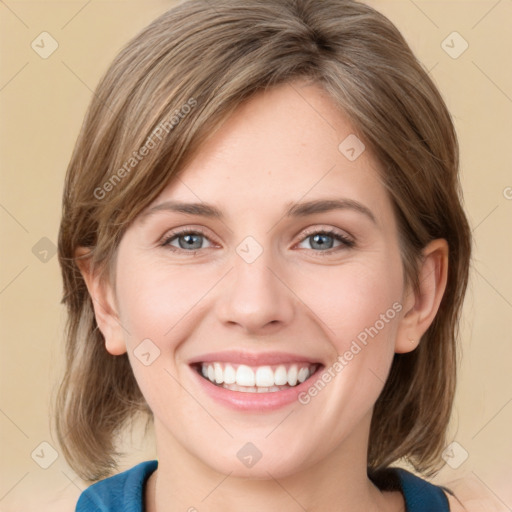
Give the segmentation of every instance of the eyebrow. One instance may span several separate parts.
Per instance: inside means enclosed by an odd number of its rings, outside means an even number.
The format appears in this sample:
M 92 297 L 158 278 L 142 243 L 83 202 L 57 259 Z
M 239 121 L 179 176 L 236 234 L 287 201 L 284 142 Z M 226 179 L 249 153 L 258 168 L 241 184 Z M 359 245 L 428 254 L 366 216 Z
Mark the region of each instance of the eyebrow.
M 360 213 L 368 217 L 373 223 L 377 224 L 376 218 L 370 209 L 364 205 L 354 200 L 344 198 L 342 199 L 320 199 L 299 203 L 288 203 L 284 217 L 304 217 L 310 215 L 336 210 L 352 210 Z M 161 211 L 167 211 L 199 216 L 207 218 L 224 219 L 224 215 L 221 210 L 214 205 L 202 202 L 200 203 L 189 203 L 171 200 L 163 202 L 152 207 L 142 213 L 142 217 L 146 217 Z

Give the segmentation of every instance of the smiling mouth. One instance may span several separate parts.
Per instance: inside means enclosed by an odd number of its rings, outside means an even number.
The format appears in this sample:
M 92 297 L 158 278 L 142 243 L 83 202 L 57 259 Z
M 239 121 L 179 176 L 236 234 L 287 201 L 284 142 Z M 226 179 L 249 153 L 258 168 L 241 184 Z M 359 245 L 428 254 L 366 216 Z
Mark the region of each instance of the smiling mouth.
M 319 371 L 321 364 L 317 363 L 295 363 L 274 365 L 254 366 L 224 362 L 195 363 L 193 367 L 202 378 L 219 387 L 233 391 L 253 393 L 271 393 L 295 387 L 306 381 Z

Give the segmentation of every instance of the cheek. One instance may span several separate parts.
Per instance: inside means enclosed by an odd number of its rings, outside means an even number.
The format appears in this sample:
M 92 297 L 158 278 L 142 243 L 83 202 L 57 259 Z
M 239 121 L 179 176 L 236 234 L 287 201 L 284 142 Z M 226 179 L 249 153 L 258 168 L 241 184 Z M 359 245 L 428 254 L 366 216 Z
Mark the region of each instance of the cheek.
M 125 333 L 128 338 L 128 343 L 132 346 L 145 338 L 150 338 L 158 345 L 163 347 L 163 339 L 168 343 L 176 338 L 175 334 L 180 328 L 187 315 L 194 314 L 199 308 L 201 299 L 213 285 L 215 276 L 208 275 L 196 266 L 187 268 L 183 267 L 158 266 L 151 262 L 146 265 L 140 263 L 136 266 L 125 265 L 124 269 L 120 269 L 118 293 L 120 300 L 120 309 L 121 319 L 129 334 Z
M 351 414 L 359 417 L 376 400 L 385 382 L 394 354 L 395 340 L 403 306 L 401 302 L 403 289 L 401 260 L 397 254 L 397 258 L 389 257 L 376 258 L 322 270 L 324 277 L 319 272 L 315 276 L 314 291 L 304 301 L 321 321 L 325 334 L 335 351 L 327 369 L 332 377 L 332 393 L 326 393 L 324 397 L 326 410 L 331 410 L 350 404 Z M 307 289 L 307 284 L 302 282 L 303 290 Z
M 194 403 L 187 394 L 177 383 L 180 379 L 179 369 L 175 363 L 175 353 L 181 343 L 193 329 L 195 325 L 194 321 L 201 312 L 202 303 L 201 299 L 215 283 L 215 276 L 203 272 L 196 266 L 187 269 L 183 266 L 156 265 L 155 262 L 144 262 L 144 258 L 137 257 L 130 261 L 126 258 L 118 269 L 118 284 L 117 291 L 121 318 L 128 354 L 135 377 L 146 400 L 153 411 L 167 411 L 170 403 L 185 414 L 197 415 L 201 413 L 194 408 Z M 169 420 L 170 424 L 175 420 Z
M 351 340 L 358 339 L 363 342 L 372 332 L 374 338 L 378 334 L 382 336 L 393 333 L 398 315 L 399 305 L 402 295 L 401 263 L 393 263 L 392 258 L 386 263 L 377 259 L 376 261 L 359 261 L 349 264 L 320 269 L 314 275 L 314 282 L 308 277 L 303 278 L 299 286 L 304 297 L 304 302 L 322 322 L 326 332 L 339 352 L 348 349 Z

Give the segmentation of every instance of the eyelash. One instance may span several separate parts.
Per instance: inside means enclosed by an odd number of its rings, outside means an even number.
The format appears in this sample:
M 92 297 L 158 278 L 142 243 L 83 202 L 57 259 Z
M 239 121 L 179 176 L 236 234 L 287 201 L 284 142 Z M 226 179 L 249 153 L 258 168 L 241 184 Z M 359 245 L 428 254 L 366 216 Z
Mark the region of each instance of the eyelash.
M 318 234 L 327 235 L 342 243 L 340 246 L 318 251 L 313 249 L 307 249 L 323 256 L 331 255 L 336 252 L 343 249 L 349 249 L 355 247 L 355 242 L 351 239 L 341 234 L 333 229 L 322 229 L 324 230 L 307 231 L 304 237 L 299 241 L 303 243 L 306 239 Z M 182 236 L 189 235 L 199 235 L 209 239 L 205 232 L 200 229 L 191 230 L 187 229 L 176 231 L 171 233 L 163 239 L 160 245 L 174 252 L 184 252 L 193 255 L 203 249 L 189 250 L 174 247 L 169 245 L 171 241 Z

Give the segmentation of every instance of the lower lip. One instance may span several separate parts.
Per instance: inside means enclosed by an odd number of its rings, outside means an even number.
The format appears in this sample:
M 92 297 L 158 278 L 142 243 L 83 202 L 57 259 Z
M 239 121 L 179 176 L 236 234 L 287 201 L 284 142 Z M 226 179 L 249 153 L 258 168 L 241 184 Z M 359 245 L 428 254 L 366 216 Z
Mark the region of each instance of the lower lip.
M 276 410 L 298 401 L 298 396 L 301 392 L 305 391 L 311 386 L 312 378 L 317 377 L 324 368 L 320 365 L 316 372 L 306 380 L 298 385 L 291 388 L 286 388 L 280 391 L 256 393 L 233 391 L 214 384 L 200 375 L 194 368 L 190 367 L 203 390 L 212 398 L 216 401 L 233 409 L 240 410 L 262 412 Z

